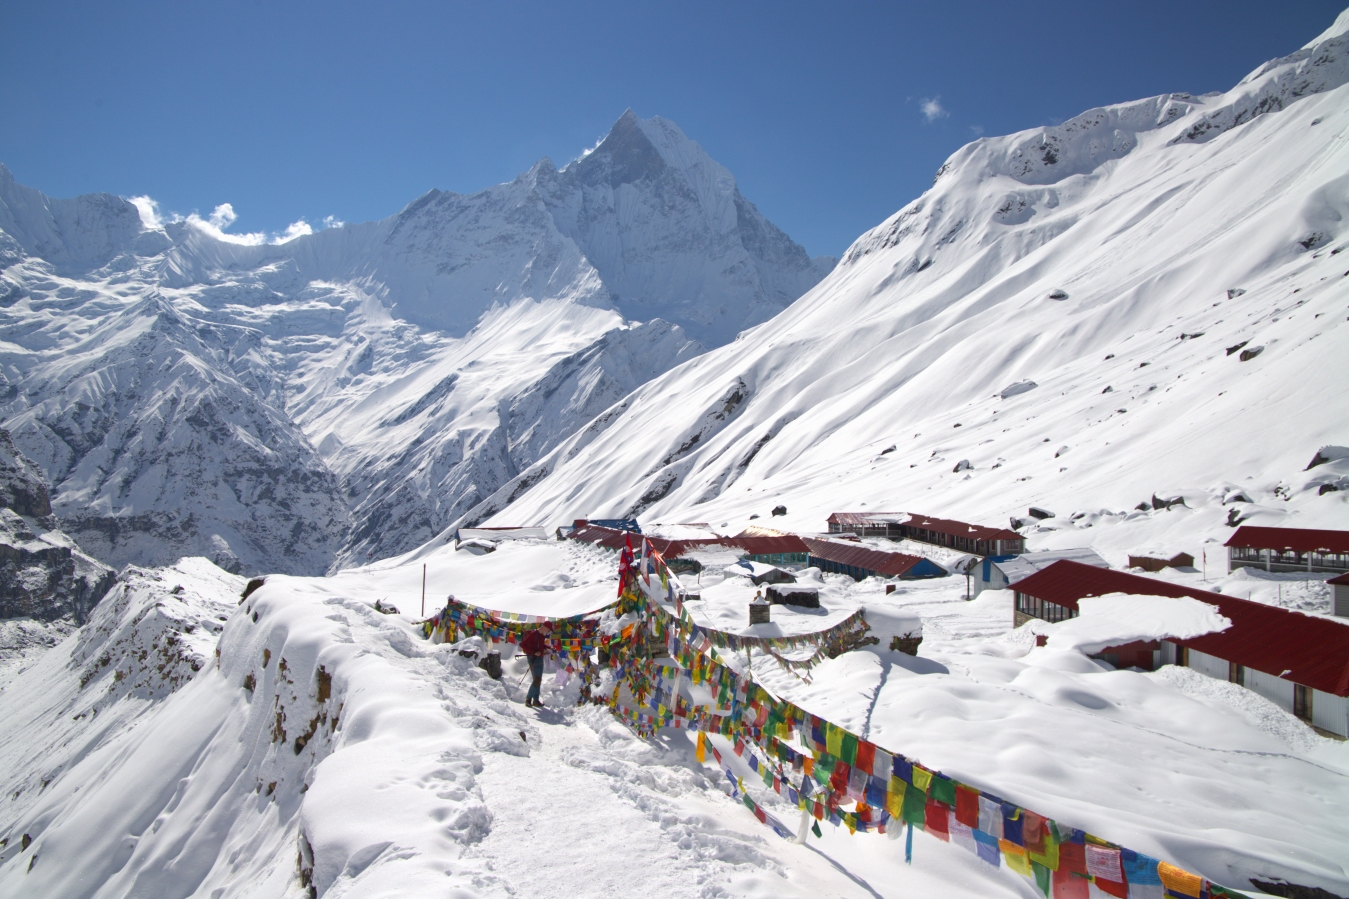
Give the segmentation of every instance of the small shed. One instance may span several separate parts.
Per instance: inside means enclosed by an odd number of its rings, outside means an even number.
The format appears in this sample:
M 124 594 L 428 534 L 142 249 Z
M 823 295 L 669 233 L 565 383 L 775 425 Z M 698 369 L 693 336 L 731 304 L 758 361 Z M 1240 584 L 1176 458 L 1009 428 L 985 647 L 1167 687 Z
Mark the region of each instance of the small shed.
M 1169 558 L 1165 557 L 1162 553 L 1151 552 L 1144 554 L 1128 556 L 1128 568 L 1135 568 L 1150 572 L 1157 572 L 1167 568 L 1194 568 L 1195 558 L 1188 553 L 1180 552 Z
M 747 577 L 756 586 L 761 586 L 765 584 L 786 584 L 795 583 L 796 579 L 793 574 L 777 567 L 747 560 L 742 560 L 724 569 L 727 576 L 738 576 Z
M 820 608 L 818 588 L 806 585 L 788 584 L 776 584 L 766 588 L 765 595 L 770 604 L 781 605 L 789 605 L 804 608 Z

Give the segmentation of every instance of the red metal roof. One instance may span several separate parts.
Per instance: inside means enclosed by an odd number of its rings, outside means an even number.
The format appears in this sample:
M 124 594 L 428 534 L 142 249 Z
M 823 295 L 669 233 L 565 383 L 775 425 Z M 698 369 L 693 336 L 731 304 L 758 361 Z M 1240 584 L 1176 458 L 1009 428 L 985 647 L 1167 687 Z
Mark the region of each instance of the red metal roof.
M 570 536 L 570 539 L 599 545 L 609 549 L 622 550 L 626 545 L 626 541 L 630 532 L 594 525 L 583 525 L 576 528 Z M 632 534 L 634 550 L 640 546 L 641 534 Z
M 1349 531 L 1314 529 L 1240 526 L 1225 545 L 1229 547 L 1257 549 L 1283 550 L 1299 552 L 1349 553 Z
M 651 537 L 646 538 L 649 544 L 665 559 L 674 559 L 696 548 L 710 546 L 721 546 L 754 554 L 808 553 L 808 548 L 804 540 L 794 534 L 775 537 L 757 536 L 718 537 L 678 539 Z M 611 549 L 623 549 L 629 532 L 595 525 L 586 525 L 577 528 L 571 535 L 571 539 L 599 545 Z M 635 550 L 640 550 L 642 535 L 632 534 L 632 544 Z
M 845 526 L 860 526 L 886 524 L 890 520 L 900 520 L 904 513 L 882 512 L 863 513 L 845 512 L 835 512 L 828 517 L 827 521 L 832 524 L 837 524 Z
M 764 555 L 798 553 L 804 554 L 809 551 L 806 542 L 800 537 L 793 534 L 783 536 L 740 536 L 728 538 L 728 542 L 753 555 Z
M 1341 586 L 1349 586 L 1349 573 L 1338 576 L 1327 581 L 1327 584 Z
M 899 553 L 885 552 L 865 547 L 809 538 L 802 540 L 807 546 L 811 555 L 840 564 L 847 565 L 889 577 L 901 576 L 923 560 L 922 557 Z
M 1227 630 L 1195 638 L 1172 642 L 1251 668 L 1338 696 L 1349 696 L 1349 624 L 1229 596 L 1180 586 L 1164 581 L 1064 560 L 1056 563 L 1016 583 L 1015 591 L 1077 610 L 1080 598 L 1116 593 L 1190 597 L 1215 605 L 1233 624 Z
M 1019 541 L 1024 539 L 1022 535 L 1010 530 L 970 524 L 960 521 L 943 519 L 922 515 L 914 514 L 905 522 L 905 526 L 921 528 L 935 532 L 987 541 Z

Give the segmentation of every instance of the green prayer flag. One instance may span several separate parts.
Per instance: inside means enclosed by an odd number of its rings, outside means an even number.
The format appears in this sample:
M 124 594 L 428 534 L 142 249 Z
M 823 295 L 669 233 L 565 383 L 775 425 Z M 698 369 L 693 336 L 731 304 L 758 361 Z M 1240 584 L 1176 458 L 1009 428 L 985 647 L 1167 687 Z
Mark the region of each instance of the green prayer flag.
M 858 738 L 850 732 L 844 731 L 841 743 L 840 757 L 850 766 L 856 765 L 856 756 L 858 744 Z
M 818 820 L 812 823 L 811 831 L 814 835 L 818 837 L 822 837 L 822 832 L 819 826 Z
M 926 796 L 924 792 L 910 785 L 904 793 L 901 816 L 905 822 L 921 826 L 925 823 L 925 816 Z
M 1051 887 L 1051 870 L 1040 863 L 1032 861 L 1031 864 L 1036 885 L 1047 899 L 1050 895 Z
M 955 783 L 944 777 L 934 776 L 929 786 L 929 793 L 933 800 L 942 802 L 954 808 L 955 803 Z

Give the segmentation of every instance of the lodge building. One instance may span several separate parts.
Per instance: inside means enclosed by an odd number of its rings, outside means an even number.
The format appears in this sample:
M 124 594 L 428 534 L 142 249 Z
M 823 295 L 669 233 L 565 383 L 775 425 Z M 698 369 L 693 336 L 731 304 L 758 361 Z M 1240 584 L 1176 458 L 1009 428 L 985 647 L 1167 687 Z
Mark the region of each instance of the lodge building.
M 1077 617 L 1079 599 L 1113 593 L 1190 597 L 1213 605 L 1232 623 L 1229 628 L 1195 638 L 1142 641 L 1105 649 L 1100 656 L 1118 667 L 1137 667 L 1149 670 L 1164 664 L 1175 664 L 1252 690 L 1320 729 L 1341 736 L 1349 736 L 1349 621 L 1307 614 L 1221 594 L 1188 588 L 1151 578 L 1062 560 L 1014 584 L 1016 627 L 1033 617 L 1052 622 Z
M 1242 567 L 1256 567 L 1270 571 L 1286 572 L 1293 571 L 1349 573 L 1349 531 L 1313 529 L 1240 526 L 1226 543 L 1230 571 Z
M 1001 556 L 1025 553 L 1025 538 L 1013 531 L 922 515 L 884 512 L 870 513 L 834 512 L 827 520 L 829 533 L 852 533 L 862 537 L 877 536 L 892 539 L 909 539 L 980 556 Z

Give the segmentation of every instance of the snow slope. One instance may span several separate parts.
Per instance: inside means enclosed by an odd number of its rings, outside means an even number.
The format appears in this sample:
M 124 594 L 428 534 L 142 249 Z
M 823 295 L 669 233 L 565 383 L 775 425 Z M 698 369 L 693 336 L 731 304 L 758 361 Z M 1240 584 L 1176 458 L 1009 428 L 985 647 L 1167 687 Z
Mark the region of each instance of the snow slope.
M 641 121 L 628 111 L 599 145 L 560 170 L 545 159 L 513 181 L 467 196 L 432 190 L 389 219 L 310 232 L 279 243 L 225 231 L 233 212 L 164 221 L 148 197 L 131 201 L 104 195 L 57 201 L 19 184 L 0 166 L 0 418 L 52 482 L 56 514 L 91 551 L 115 563 L 164 563 L 182 554 L 204 554 L 229 568 L 312 573 L 420 545 L 639 384 L 779 311 L 822 277 L 835 260 L 812 260 L 740 195 L 730 174 L 667 120 Z
M 1349 294 L 1349 95 L 1348 13 L 1305 49 L 1262 66 L 1227 93 L 1198 97 L 1176 94 L 1095 109 L 1059 125 L 970 143 L 947 160 L 930 191 L 857 240 L 829 277 L 778 317 L 646 384 L 464 519 L 498 524 L 530 524 L 638 514 L 651 521 L 705 521 L 734 531 L 781 503 L 790 511 L 773 525 L 801 532 L 819 531 L 831 510 L 887 508 L 1001 525 L 1033 504 L 1059 513 L 1031 536 L 1039 547 L 1095 544 L 1109 554 L 1146 541 L 1198 553 L 1205 539 L 1225 539 L 1229 522 L 1345 527 L 1349 468 L 1343 460 L 1307 469 L 1321 445 L 1349 443 L 1349 394 L 1342 389 Z

